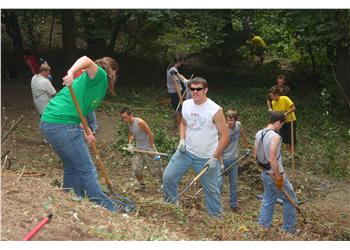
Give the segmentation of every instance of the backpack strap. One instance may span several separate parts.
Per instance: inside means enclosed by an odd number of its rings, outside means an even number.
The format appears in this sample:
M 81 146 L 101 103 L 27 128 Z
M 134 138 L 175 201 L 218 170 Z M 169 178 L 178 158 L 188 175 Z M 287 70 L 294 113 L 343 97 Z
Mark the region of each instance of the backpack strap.
M 272 168 L 271 167 L 270 162 L 266 163 L 262 163 L 257 160 L 258 164 L 262 167 L 263 167 L 264 170 L 268 170 Z M 262 146 L 264 150 L 263 140 L 266 134 L 271 130 L 275 131 L 272 129 L 267 129 L 264 134 L 264 131 L 261 131 L 261 136 L 259 144 L 262 143 Z M 277 159 L 278 161 L 281 156 L 281 151 L 280 151 L 278 156 Z

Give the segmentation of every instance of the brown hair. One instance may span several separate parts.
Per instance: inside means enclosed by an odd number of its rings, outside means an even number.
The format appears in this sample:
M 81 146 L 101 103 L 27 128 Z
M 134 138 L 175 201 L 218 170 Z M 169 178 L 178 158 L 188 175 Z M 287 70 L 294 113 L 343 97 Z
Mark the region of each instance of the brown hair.
M 41 65 L 39 69 L 39 73 L 43 72 L 44 70 L 46 72 L 51 71 L 51 67 L 46 63 L 45 63 L 41 64 Z
M 286 76 L 283 74 L 279 74 L 277 77 L 277 79 L 282 79 L 286 81 Z
M 192 84 L 197 83 L 202 83 L 203 87 L 206 88 L 208 87 L 208 83 L 207 82 L 204 78 L 200 77 L 197 77 L 193 78 L 193 79 L 189 81 L 188 85 L 190 88 Z
M 274 95 L 279 95 L 280 97 L 281 94 L 279 88 L 276 86 L 274 86 L 270 88 L 269 93 L 270 93 Z
M 272 124 L 278 121 L 280 121 L 282 124 L 285 120 L 285 114 L 284 112 L 276 111 L 271 111 L 269 114 L 270 125 L 271 124 Z
M 118 65 L 117 61 L 110 57 L 105 57 L 98 59 L 94 62 L 99 66 L 107 73 L 108 83 L 109 89 L 112 95 L 114 96 L 116 95 L 115 92 L 114 87 L 116 79 L 115 74 L 114 76 L 114 72 L 115 70 L 117 75 L 118 71 Z
M 237 121 L 239 116 L 237 111 L 235 110 L 228 110 L 226 113 L 226 117 L 229 118 L 233 118 Z
M 129 109 L 131 108 L 125 107 L 123 107 L 120 112 L 120 116 L 121 115 L 124 113 L 129 114 L 127 115 L 131 115 L 133 112 Z

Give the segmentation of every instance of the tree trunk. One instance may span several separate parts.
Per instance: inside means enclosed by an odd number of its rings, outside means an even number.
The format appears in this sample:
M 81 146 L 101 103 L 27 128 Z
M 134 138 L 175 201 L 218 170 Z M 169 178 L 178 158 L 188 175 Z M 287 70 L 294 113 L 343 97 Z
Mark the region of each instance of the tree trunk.
M 313 76 L 317 75 L 316 74 L 316 63 L 314 55 L 312 49 L 312 48 L 309 44 L 307 46 L 307 50 L 310 56 L 312 63 L 312 68 Z
M 350 27 L 349 10 L 336 10 L 336 27 L 338 31 L 343 37 L 338 43 L 336 49 L 336 59 L 335 74 L 338 87 L 338 96 L 337 101 L 345 100 L 350 109 L 350 73 L 349 69 L 350 61 L 350 48 L 349 44 L 350 36 Z
M 3 8 L 2 13 L 2 21 L 6 26 L 6 33 L 11 37 L 13 44 L 13 52 L 14 58 L 15 60 L 13 62 L 9 63 L 10 71 L 12 71 L 12 75 L 15 76 L 19 72 L 20 72 L 18 65 L 23 66 L 24 68 L 23 55 L 23 42 L 19 25 L 16 13 L 16 11 L 12 10 L 4 10 Z
M 55 10 L 52 10 L 52 18 L 50 31 L 49 40 L 49 44 L 48 49 L 49 53 L 51 53 L 52 43 L 52 37 L 54 25 L 55 19 Z
M 75 10 L 63 10 L 61 11 L 62 31 L 62 40 L 63 54 L 65 61 L 66 66 L 72 65 L 75 60 L 76 48 L 76 33 L 75 14 Z
M 335 68 L 336 73 L 335 73 L 339 91 L 338 90 L 339 96 L 338 100 L 345 100 L 349 108 L 350 108 L 350 73 L 349 69 L 350 61 L 350 48 L 348 47 L 339 47 L 337 48 L 336 57 L 336 70 Z

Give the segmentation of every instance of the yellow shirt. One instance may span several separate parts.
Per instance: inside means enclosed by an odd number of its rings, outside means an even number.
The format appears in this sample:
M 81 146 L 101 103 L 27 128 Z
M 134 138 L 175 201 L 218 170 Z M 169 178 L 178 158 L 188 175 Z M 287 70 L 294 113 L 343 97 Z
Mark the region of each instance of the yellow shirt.
M 265 43 L 260 36 L 255 36 L 251 39 L 251 43 L 253 46 L 266 48 L 266 44 Z
M 278 101 L 272 100 L 272 107 L 273 111 L 280 111 L 285 113 L 286 112 L 291 109 L 291 108 L 294 103 L 286 96 L 280 96 Z M 290 112 L 286 117 L 285 122 L 287 122 L 296 121 L 296 117 L 294 112 Z

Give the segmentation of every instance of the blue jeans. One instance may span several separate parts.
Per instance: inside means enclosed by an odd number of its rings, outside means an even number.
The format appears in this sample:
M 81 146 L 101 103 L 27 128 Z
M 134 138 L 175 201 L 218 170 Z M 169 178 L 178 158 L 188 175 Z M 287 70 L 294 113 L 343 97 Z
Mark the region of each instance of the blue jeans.
M 259 224 L 264 227 L 271 227 L 272 219 L 274 211 L 274 206 L 276 202 L 277 197 L 283 200 L 283 230 L 290 233 L 294 232 L 296 224 L 296 210 L 293 206 L 288 200 L 288 198 L 284 195 L 282 191 L 277 188 L 274 181 L 270 175 L 266 173 L 262 172 L 261 175 L 264 187 L 264 192 L 259 219 Z M 284 183 L 283 187 L 288 194 L 289 194 L 292 199 L 296 201 L 296 197 L 293 188 L 286 175 L 284 173 Z
M 173 200 L 178 194 L 178 185 L 186 171 L 192 166 L 197 175 L 202 170 L 205 164 L 209 159 L 196 157 L 187 151 L 183 153 L 177 150 L 170 160 L 164 172 L 163 177 L 163 189 L 165 201 L 169 202 L 172 201 L 176 204 L 179 202 L 177 200 L 173 201 Z M 220 193 L 217 187 L 218 176 L 220 172 L 220 166 L 219 161 L 214 169 L 208 169 L 200 178 L 200 182 L 203 187 L 205 195 L 205 205 L 210 216 L 214 216 L 221 215 L 222 213 L 220 195 Z
M 52 146 L 54 150 L 63 162 L 64 166 L 63 188 L 73 189 L 77 196 L 80 197 L 88 196 L 90 200 L 106 208 L 111 211 L 117 211 L 110 199 L 103 193 L 99 184 L 98 183 L 96 169 L 94 165 L 86 143 L 81 130 L 78 125 L 70 124 L 57 124 L 41 122 L 40 126 L 43 133 L 48 141 Z
M 235 208 L 238 207 L 237 198 L 237 189 L 238 169 L 238 165 L 236 162 L 233 167 L 229 170 L 228 171 L 228 175 L 230 186 L 230 206 L 231 208 Z M 218 185 L 220 193 L 222 192 L 222 190 L 224 182 L 224 175 L 219 176 Z M 224 164 L 225 168 L 226 169 L 237 160 L 226 159 L 228 160 L 224 160 Z
M 89 128 L 91 129 L 93 133 L 96 133 L 97 126 L 96 115 L 95 111 L 93 111 L 87 116 L 87 120 Z

